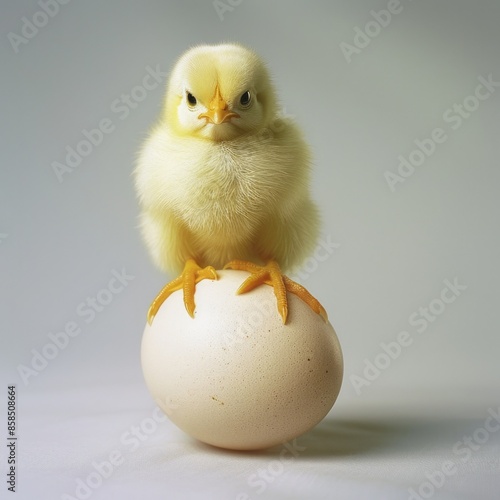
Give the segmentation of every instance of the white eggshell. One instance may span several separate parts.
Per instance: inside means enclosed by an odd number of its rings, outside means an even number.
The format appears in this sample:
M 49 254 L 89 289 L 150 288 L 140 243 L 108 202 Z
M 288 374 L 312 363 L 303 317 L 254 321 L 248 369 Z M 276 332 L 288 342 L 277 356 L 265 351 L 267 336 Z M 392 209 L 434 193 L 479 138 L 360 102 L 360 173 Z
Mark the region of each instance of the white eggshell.
M 333 405 L 340 390 L 343 373 L 343 359 L 338 339 L 333 328 L 296 296 L 288 293 L 289 310 L 287 324 L 283 326 L 272 287 L 264 285 L 239 296 L 235 292 L 249 274 L 243 271 L 226 270 L 218 271 L 219 281 L 204 280 L 197 284 L 195 296 L 196 308 L 194 320 L 186 312 L 181 291 L 173 293 L 162 305 L 151 326 L 146 324 L 142 342 L 142 366 L 146 383 L 156 402 L 177 426 L 198 440 L 220 447 L 239 450 L 262 449 L 288 441 L 309 430 L 325 417 Z

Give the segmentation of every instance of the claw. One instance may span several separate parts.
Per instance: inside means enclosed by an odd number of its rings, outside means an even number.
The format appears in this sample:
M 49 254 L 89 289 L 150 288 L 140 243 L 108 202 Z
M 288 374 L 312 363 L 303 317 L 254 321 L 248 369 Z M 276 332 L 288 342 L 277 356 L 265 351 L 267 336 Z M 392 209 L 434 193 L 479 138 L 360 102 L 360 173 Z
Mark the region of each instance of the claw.
M 186 263 L 183 271 L 181 275 L 166 285 L 159 293 L 151 304 L 147 314 L 147 320 L 150 325 L 159 309 L 165 300 L 174 292 L 182 289 L 185 308 L 189 315 L 194 319 L 195 304 L 194 297 L 196 284 L 204 279 L 210 279 L 217 280 L 218 278 L 216 271 L 212 266 L 201 268 L 193 259 L 189 259 Z
M 318 314 L 328 323 L 328 316 L 326 311 L 321 304 L 315 297 L 310 294 L 306 288 L 299 284 L 295 282 L 286 276 L 283 276 L 286 288 L 289 292 L 294 294 L 300 298 L 309 305 L 312 310 Z
M 287 291 L 296 295 L 304 301 L 311 309 L 322 317 L 326 321 L 328 321 L 327 313 L 318 300 L 313 297 L 305 288 L 282 274 L 278 264 L 274 261 L 270 261 L 266 266 L 260 266 L 250 262 L 237 260 L 233 260 L 224 266 L 224 269 L 229 269 L 244 270 L 251 273 L 238 289 L 236 293 L 241 294 L 249 291 L 262 284 L 267 284 L 273 287 L 274 293 L 277 299 L 277 308 L 284 324 L 286 324 L 288 313 Z

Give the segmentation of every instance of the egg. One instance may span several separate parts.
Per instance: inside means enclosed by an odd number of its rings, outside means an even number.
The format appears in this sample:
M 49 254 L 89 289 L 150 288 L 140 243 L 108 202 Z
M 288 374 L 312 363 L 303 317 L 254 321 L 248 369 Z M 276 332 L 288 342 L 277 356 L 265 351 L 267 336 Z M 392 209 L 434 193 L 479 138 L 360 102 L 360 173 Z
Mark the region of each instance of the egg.
M 235 292 L 248 275 L 246 271 L 218 270 L 219 280 L 203 280 L 196 285 L 195 300 L 196 304 L 195 317 L 191 318 L 186 312 L 181 291 L 175 292 L 162 304 L 151 325 L 146 324 L 141 345 L 141 360 L 145 382 L 155 401 L 175 425 L 191 436 L 205 443 L 226 449 L 243 450 L 263 449 L 289 441 L 312 428 L 325 417 L 332 407 L 340 390 L 343 374 L 343 359 L 340 345 L 332 325 L 310 309 L 301 299 L 288 293 L 289 314 L 286 325 L 282 323 L 272 288 L 264 285 L 239 296 Z

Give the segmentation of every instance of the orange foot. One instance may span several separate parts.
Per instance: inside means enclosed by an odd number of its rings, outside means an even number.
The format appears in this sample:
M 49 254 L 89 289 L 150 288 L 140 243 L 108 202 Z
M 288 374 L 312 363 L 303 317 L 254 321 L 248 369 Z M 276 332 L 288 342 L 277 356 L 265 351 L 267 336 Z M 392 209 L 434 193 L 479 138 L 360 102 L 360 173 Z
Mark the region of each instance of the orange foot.
M 196 263 L 194 259 L 189 259 L 186 263 L 183 271 L 179 277 L 169 283 L 163 288 L 152 302 L 147 314 L 147 322 L 151 324 L 160 307 L 170 294 L 178 290 L 183 289 L 184 303 L 189 316 L 194 317 L 195 304 L 194 299 L 195 285 L 204 279 L 212 279 L 216 280 L 218 277 L 214 268 L 210 266 L 202 268 Z
M 285 325 L 288 312 L 288 306 L 286 292 L 290 292 L 296 295 L 304 301 L 315 312 L 321 315 L 326 322 L 327 320 L 327 313 L 318 300 L 313 297 L 304 287 L 282 274 L 278 264 L 274 261 L 268 262 L 266 266 L 260 266 L 250 262 L 237 260 L 234 260 L 225 265 L 223 269 L 229 269 L 242 270 L 252 273 L 237 290 L 237 294 L 245 293 L 262 284 L 267 284 L 273 287 L 277 302 L 278 311 Z

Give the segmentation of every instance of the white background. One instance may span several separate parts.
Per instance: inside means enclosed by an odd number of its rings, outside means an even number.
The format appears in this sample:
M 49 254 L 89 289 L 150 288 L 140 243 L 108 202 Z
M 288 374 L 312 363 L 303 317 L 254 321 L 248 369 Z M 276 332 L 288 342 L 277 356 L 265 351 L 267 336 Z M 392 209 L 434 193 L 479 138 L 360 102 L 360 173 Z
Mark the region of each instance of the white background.
M 459 469 L 432 493 L 435 498 L 498 498 L 499 434 L 491 433 L 466 462 L 452 450 L 456 443 L 479 428 L 500 401 L 500 337 L 498 333 L 500 92 L 499 85 L 467 118 L 457 119 L 454 104 L 473 104 L 479 76 L 500 83 L 500 4 L 495 1 L 402 1 L 386 27 L 369 25 L 379 33 L 347 58 L 344 52 L 377 11 L 388 8 L 385 1 L 298 2 L 245 0 L 219 14 L 211 1 L 70 1 L 27 41 L 16 46 L 12 33 L 22 36 L 23 16 L 30 20 L 42 10 L 37 1 L 3 3 L 0 18 L 1 88 L 0 277 L 2 385 L 17 384 L 19 405 L 18 498 L 59 498 L 65 493 L 74 495 L 77 477 L 83 479 L 116 448 L 127 458 L 92 494 L 92 498 L 237 498 L 240 493 L 251 498 L 400 498 L 404 499 L 447 460 L 456 461 Z M 165 80 L 124 110 L 121 99 L 141 83 L 150 66 L 167 73 L 181 53 L 194 44 L 234 40 L 254 48 L 269 64 L 284 112 L 299 121 L 314 152 L 313 194 L 322 212 L 322 242 L 333 242 L 330 258 L 307 262 L 302 281 L 323 303 L 340 338 L 345 358 L 345 377 L 341 396 L 327 419 L 302 440 L 306 449 L 269 482 L 261 495 L 247 479 L 279 456 L 279 451 L 243 456 L 197 445 L 169 423 L 161 423 L 135 451 L 121 442 L 122 435 L 151 416 L 155 407 L 143 382 L 139 355 L 146 310 L 155 293 L 170 279 L 152 266 L 137 229 L 138 208 L 131 177 L 137 151 L 160 110 Z M 57 178 L 52 163 L 64 163 L 68 145 L 73 148 L 106 117 L 114 128 L 72 172 Z M 385 175 L 398 172 L 399 156 L 407 157 L 435 128 L 442 128 L 447 139 L 391 191 Z M 33 369 L 32 358 L 70 321 L 82 331 L 35 375 L 20 377 L 20 365 Z M 114 269 L 134 277 L 95 317 L 82 314 L 82 304 L 106 287 Z M 369 381 L 364 373 L 367 363 L 383 360 L 381 343 L 393 342 L 401 331 L 408 331 L 413 343 Z M 439 312 L 433 321 L 408 321 L 440 296 L 446 279 L 466 287 L 452 304 L 432 306 Z M 356 376 L 367 381 L 356 390 Z M 2 402 L 2 431 L 7 406 Z

